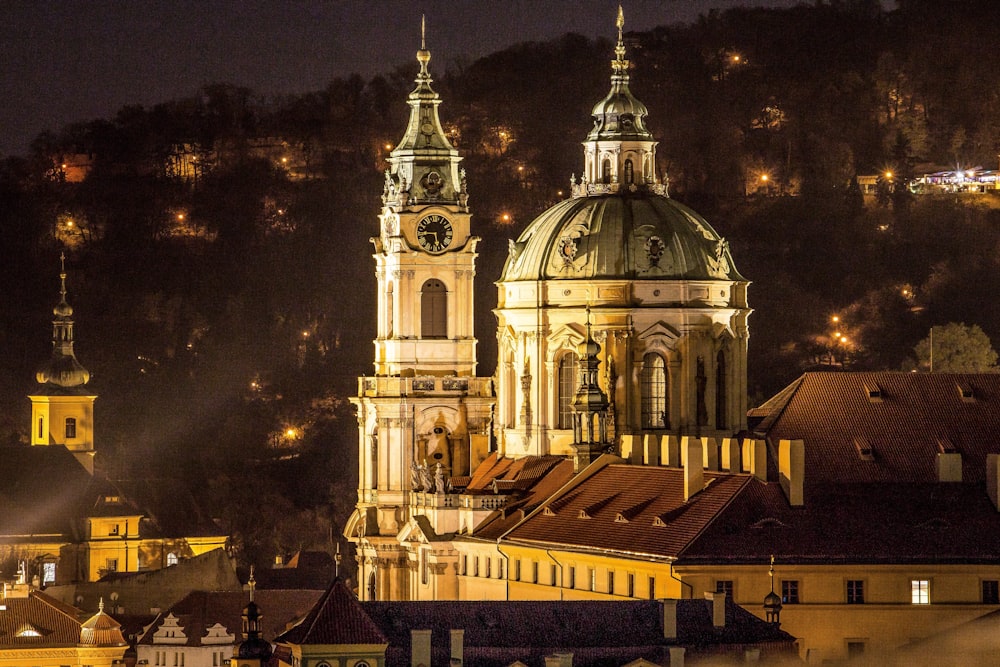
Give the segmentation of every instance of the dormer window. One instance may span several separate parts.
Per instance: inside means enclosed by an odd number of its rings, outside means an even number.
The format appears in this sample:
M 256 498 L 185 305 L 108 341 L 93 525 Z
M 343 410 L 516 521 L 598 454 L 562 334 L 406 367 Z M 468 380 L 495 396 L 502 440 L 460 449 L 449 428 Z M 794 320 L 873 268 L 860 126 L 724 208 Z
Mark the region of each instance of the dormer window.
M 975 395 L 972 386 L 965 382 L 958 382 L 957 387 L 960 397 L 963 402 L 973 402 L 975 399 Z
M 871 383 L 873 384 L 866 384 L 865 389 L 866 395 L 869 401 L 875 403 L 882 402 L 883 398 L 882 392 L 880 388 L 877 384 Z
M 861 437 L 856 437 L 854 440 L 854 444 L 862 461 L 874 461 L 874 448 L 867 440 Z

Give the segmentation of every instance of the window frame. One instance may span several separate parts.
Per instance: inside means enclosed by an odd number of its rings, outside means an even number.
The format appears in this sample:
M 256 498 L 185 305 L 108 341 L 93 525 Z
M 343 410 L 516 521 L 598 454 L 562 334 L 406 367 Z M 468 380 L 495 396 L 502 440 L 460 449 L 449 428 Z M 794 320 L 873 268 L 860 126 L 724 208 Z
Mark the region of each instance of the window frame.
M 670 429 L 669 406 L 669 374 L 666 358 L 660 353 L 653 350 L 644 354 L 642 369 L 640 375 L 640 422 L 643 429 Z
M 850 579 L 845 581 L 845 604 L 865 604 L 865 590 L 866 588 L 864 579 Z
M 910 604 L 923 606 L 931 604 L 931 598 L 930 594 L 931 582 L 930 578 L 910 578 Z

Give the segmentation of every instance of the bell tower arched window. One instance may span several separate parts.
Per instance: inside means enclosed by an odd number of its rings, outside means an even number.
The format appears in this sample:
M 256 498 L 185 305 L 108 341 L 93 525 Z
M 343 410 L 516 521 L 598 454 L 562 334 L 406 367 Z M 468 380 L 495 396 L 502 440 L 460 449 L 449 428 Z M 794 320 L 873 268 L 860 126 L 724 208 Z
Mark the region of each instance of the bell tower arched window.
M 626 159 L 624 163 L 624 175 L 623 180 L 624 184 L 629 185 L 634 184 L 634 170 L 633 163 L 631 159 Z
M 421 291 L 421 338 L 447 338 L 447 289 L 442 281 L 434 279 L 429 279 L 423 285 Z
M 601 182 L 605 184 L 610 184 L 612 181 L 612 166 L 610 158 L 605 158 L 602 162 Z
M 716 380 L 715 425 L 717 429 L 727 428 L 727 405 L 728 401 L 727 392 L 727 373 L 725 352 L 721 350 L 717 354 L 716 371 Z
M 643 428 L 658 429 L 670 428 L 667 402 L 668 388 L 666 364 L 664 359 L 659 353 L 651 352 L 644 355 L 641 377 L 641 422 Z
M 569 352 L 560 357 L 558 365 L 558 429 L 572 429 L 572 404 L 576 393 L 579 371 L 577 354 Z

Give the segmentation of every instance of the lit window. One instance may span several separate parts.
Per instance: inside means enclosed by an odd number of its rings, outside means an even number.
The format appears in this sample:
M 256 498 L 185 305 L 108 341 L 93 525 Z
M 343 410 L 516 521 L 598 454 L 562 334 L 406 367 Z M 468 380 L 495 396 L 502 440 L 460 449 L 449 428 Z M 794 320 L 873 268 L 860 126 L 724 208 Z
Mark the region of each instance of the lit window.
M 911 580 L 911 604 L 929 604 L 929 580 Z
M 781 599 L 783 604 L 799 604 L 799 582 L 796 580 L 783 580 L 781 584 L 782 588 L 782 594 Z
M 983 604 L 1000 604 L 1000 581 L 994 580 L 984 580 L 982 583 L 982 600 Z
M 42 564 L 43 584 L 50 584 L 55 582 L 56 578 L 56 562 L 45 562 Z
M 171 552 L 167 554 L 166 560 L 167 566 L 172 566 L 178 564 L 178 557 L 175 553 Z
M 578 379 L 578 359 L 575 353 L 567 353 L 560 358 L 558 368 L 558 407 L 559 411 L 558 418 L 558 428 L 563 429 L 572 428 L 572 418 L 573 414 L 572 405 L 575 395 Z
M 846 592 L 846 604 L 864 604 L 865 600 L 864 595 L 864 582 L 861 580 L 848 580 Z
M 642 405 L 642 427 L 647 428 L 661 429 L 669 428 L 669 417 L 667 413 L 667 379 L 665 362 L 663 357 L 655 353 L 647 353 L 643 358 L 643 364 L 641 377 Z
M 33 627 L 25 627 L 17 632 L 17 637 L 42 637 L 41 633 Z

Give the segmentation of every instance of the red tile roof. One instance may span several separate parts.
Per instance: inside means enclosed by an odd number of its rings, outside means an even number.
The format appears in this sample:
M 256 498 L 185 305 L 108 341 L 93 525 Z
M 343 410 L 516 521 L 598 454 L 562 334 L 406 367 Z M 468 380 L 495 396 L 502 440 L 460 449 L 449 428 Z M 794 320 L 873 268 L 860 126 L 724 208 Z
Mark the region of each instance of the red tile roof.
M 1000 374 L 937 374 L 890 372 L 807 373 L 752 413 L 763 418 L 755 430 L 766 435 L 773 447 L 779 439 L 803 439 L 805 444 L 806 488 L 816 483 L 887 482 L 928 482 L 936 480 L 936 457 L 942 446 L 952 447 L 962 455 L 963 481 L 978 482 L 984 480 L 986 453 L 1000 453 Z M 859 453 L 859 445 L 873 449 L 872 460 L 865 460 Z M 972 397 L 963 397 L 959 388 L 972 389 Z
M 33 592 L 23 598 L 5 598 L 0 601 L 0 647 L 57 647 L 76 646 L 81 640 L 81 625 L 73 615 L 67 611 L 73 609 L 40 592 Z
M 549 512 L 536 512 L 507 534 L 506 540 L 555 545 L 571 548 L 621 550 L 625 544 L 630 552 L 663 557 L 675 557 L 712 522 L 715 517 L 740 491 L 750 480 L 749 476 L 704 472 L 706 487 L 688 502 L 684 501 L 684 470 L 675 468 L 611 464 L 585 479 L 560 498 L 544 506 Z
M 708 530 L 686 549 L 677 564 L 702 563 L 766 563 L 772 553 L 779 563 L 995 563 L 1000 549 L 1000 516 L 978 484 L 958 483 L 852 484 L 831 484 L 816 488 L 804 507 L 790 508 L 778 484 L 753 481 L 721 514 Z
M 379 628 L 362 609 L 361 604 L 339 577 L 314 605 L 304 620 L 280 635 L 275 641 L 279 643 L 299 645 L 331 645 L 340 644 L 373 645 L 387 644 L 388 641 Z

